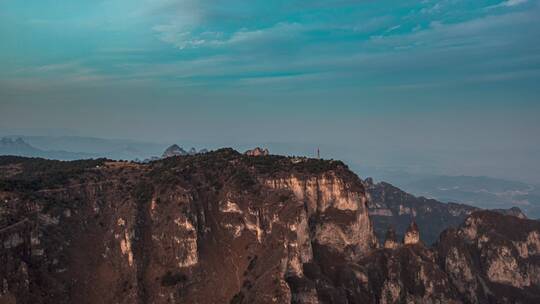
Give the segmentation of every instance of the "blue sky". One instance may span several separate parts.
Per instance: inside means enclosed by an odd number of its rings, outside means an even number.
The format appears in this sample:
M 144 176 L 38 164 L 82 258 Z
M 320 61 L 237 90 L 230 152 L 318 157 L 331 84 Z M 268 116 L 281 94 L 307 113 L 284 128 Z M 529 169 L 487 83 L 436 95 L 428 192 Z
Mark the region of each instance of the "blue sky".
M 514 175 L 538 176 L 533 171 L 540 172 L 540 162 L 534 154 L 540 150 L 538 118 L 540 114 L 540 0 L 469 1 L 465 0 L 432 1 L 292 0 L 287 1 L 235 0 L 78 0 L 0 0 L 0 130 L 66 130 L 77 134 L 108 137 L 136 138 L 155 141 L 199 140 L 203 142 L 295 142 L 333 145 L 350 151 L 352 161 L 380 164 L 418 162 L 425 166 L 440 162 L 445 171 L 457 162 L 467 163 L 460 170 L 501 176 L 511 168 Z M 511 162 L 504 169 L 500 162 Z

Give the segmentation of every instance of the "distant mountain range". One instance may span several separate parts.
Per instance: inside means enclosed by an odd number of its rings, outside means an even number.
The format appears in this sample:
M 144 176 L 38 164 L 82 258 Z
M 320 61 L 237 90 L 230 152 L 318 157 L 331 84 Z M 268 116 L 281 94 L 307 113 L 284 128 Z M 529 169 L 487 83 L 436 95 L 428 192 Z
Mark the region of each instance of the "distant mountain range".
M 177 156 L 195 155 L 198 154 L 206 153 L 209 151 L 206 149 L 202 149 L 198 151 L 193 147 L 187 151 L 185 150 L 181 147 L 176 144 L 173 144 L 164 151 L 161 158 L 165 158 Z
M 99 157 L 99 155 L 90 153 L 78 152 L 72 152 L 57 150 L 42 150 L 35 147 L 29 144 L 21 138 L 5 138 L 0 138 L 0 155 L 10 155 L 30 157 L 37 157 L 50 159 L 69 160 L 86 159 Z
M 436 199 L 443 202 L 458 202 L 488 209 L 497 209 L 515 207 L 520 207 L 530 218 L 540 218 L 540 189 L 536 186 L 517 181 L 513 181 L 486 177 L 456 176 L 433 176 L 414 181 L 399 186 L 410 193 Z
M 77 137 L 4 137 L 0 139 L 0 155 L 8 155 L 30 157 L 36 157 L 57 160 L 72 160 L 85 159 L 106 158 L 118 160 L 133 160 L 138 161 L 143 158 L 147 161 L 151 161 L 166 157 L 192 155 L 209 152 L 207 149 L 198 150 L 193 147 L 186 151 L 175 143 L 166 149 L 161 145 L 146 143 L 142 143 L 118 140 L 118 141 L 95 138 Z M 53 149 L 39 148 L 28 142 L 36 143 L 41 147 L 47 147 Z M 60 150 L 51 147 L 55 145 L 69 150 Z M 89 152 L 76 152 L 72 149 L 80 149 Z
M 402 190 L 386 182 L 374 183 L 372 178 L 365 179 L 365 187 L 369 195 L 368 207 L 370 216 L 374 224 L 374 231 L 378 239 L 382 242 L 389 227 L 393 228 L 399 238 L 402 238 L 410 223 L 414 219 L 420 228 L 423 240 L 429 244 L 434 243 L 438 238 L 441 232 L 450 227 L 457 227 L 472 213 L 481 209 L 470 205 L 453 203 L 444 203 L 436 200 L 423 197 L 417 197 Z M 499 209 L 491 210 L 502 214 L 515 216 L 521 218 L 527 218 L 523 212 L 517 207 L 513 207 L 509 209 Z
M 62 151 L 79 154 L 82 152 L 86 155 L 90 155 L 93 157 L 102 157 L 119 160 L 121 159 L 128 160 L 133 160 L 137 158 L 141 159 L 148 158 L 155 155 L 160 155 L 167 145 L 165 144 L 150 143 L 130 140 L 118 139 L 108 139 L 92 137 L 68 136 L 22 136 L 12 135 L 4 137 L 14 140 L 20 138 L 27 143 L 37 149 L 47 151 Z M 56 159 L 65 159 L 62 157 L 55 157 L 60 155 L 51 155 L 54 157 L 49 157 L 49 155 L 39 156 L 42 157 Z
M 166 144 L 160 144 L 118 139 L 108 139 L 89 137 L 65 136 L 54 137 L 48 136 L 6 136 L 1 139 L 0 148 L 0 155 L 9 155 L 46 158 L 46 159 L 69 160 L 95 158 L 105 158 L 117 160 L 127 160 L 158 159 L 166 148 Z M 192 147 L 189 151 L 179 152 L 187 155 L 204 152 L 205 148 L 199 151 Z

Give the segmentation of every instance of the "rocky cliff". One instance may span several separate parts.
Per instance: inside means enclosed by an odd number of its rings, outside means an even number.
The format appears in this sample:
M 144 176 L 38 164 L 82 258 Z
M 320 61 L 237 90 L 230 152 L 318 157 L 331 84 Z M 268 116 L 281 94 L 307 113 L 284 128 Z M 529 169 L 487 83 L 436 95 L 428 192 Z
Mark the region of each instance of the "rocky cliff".
M 146 165 L 102 160 L 66 163 L 34 159 L 6 158 L 0 163 L 4 172 L 1 185 L 1 260 L 2 300 L 16 300 L 23 303 L 218 303 L 239 302 L 249 303 L 290 302 L 296 299 L 316 299 L 319 286 L 331 294 L 336 291 L 331 281 L 316 283 L 308 290 L 294 290 L 292 281 L 305 280 L 305 265 L 318 265 L 321 259 L 343 264 L 369 253 L 376 245 L 366 205 L 366 198 L 362 182 L 340 162 L 312 160 L 299 161 L 284 157 L 249 157 L 226 149 L 211 153 L 193 156 L 173 157 Z
M 513 302 L 532 303 L 538 299 L 539 226 L 537 222 L 489 213 L 472 214 L 461 228 L 445 232 L 433 249 L 420 243 L 421 229 L 412 224 L 404 245 L 390 232 L 386 248 L 379 248 L 368 212 L 368 196 L 363 182 L 341 162 L 277 156 L 246 156 L 228 148 L 213 152 L 191 156 L 173 157 L 146 164 L 101 160 L 65 162 L 9 157 L 0 157 L 0 303 L 386 303 Z M 513 230 L 500 231 L 499 223 L 512 224 Z
M 471 214 L 459 228 L 444 231 L 435 245 L 430 248 L 422 244 L 415 236 L 418 229 L 412 223 L 406 234 L 403 244 L 397 244 L 390 230 L 384 249 L 378 249 L 360 259 L 357 263 L 356 277 L 364 278 L 358 286 L 360 291 L 353 303 L 540 303 L 540 264 L 539 245 L 540 222 L 534 221 L 489 211 L 480 211 Z
M 365 179 L 365 187 L 369 197 L 368 203 L 369 213 L 373 223 L 375 232 L 379 240 L 383 240 L 388 227 L 395 228 L 397 236 L 403 237 L 412 219 L 418 224 L 422 236 L 422 240 L 428 244 L 433 244 L 438 238 L 441 232 L 448 228 L 452 227 L 456 228 L 472 213 L 481 209 L 465 204 L 449 203 L 445 203 L 423 197 L 417 197 L 406 192 L 386 182 L 374 183 L 372 178 Z M 492 211 L 522 218 L 527 218 L 517 206 L 509 209 L 497 209 Z

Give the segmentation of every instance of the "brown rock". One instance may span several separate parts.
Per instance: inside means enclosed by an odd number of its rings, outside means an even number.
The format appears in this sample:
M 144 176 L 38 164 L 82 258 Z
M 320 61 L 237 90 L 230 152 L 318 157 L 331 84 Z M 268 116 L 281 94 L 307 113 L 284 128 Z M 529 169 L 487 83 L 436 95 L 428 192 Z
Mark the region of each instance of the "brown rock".
M 420 242 L 420 233 L 417 225 L 415 221 L 413 220 L 409 226 L 405 234 L 404 239 L 403 241 L 404 245 L 409 245 L 416 244 Z
M 396 235 L 394 229 L 390 227 L 387 232 L 386 235 L 384 246 L 384 248 L 389 249 L 395 249 L 399 247 L 399 245 L 397 241 L 396 240 Z
M 256 147 L 255 149 L 249 150 L 245 152 L 245 155 L 250 156 L 265 156 L 269 155 L 269 153 L 268 149 L 263 149 L 259 147 Z

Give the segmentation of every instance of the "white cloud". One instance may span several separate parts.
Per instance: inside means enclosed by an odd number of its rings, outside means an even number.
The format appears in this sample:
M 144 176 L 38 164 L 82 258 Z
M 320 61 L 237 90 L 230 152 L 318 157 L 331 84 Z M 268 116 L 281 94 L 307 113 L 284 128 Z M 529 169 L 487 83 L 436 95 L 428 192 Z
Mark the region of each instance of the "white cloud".
M 437 3 L 431 7 L 427 8 L 429 7 L 422 8 L 420 11 L 420 13 L 427 14 L 433 14 L 439 12 L 441 10 L 442 6 L 440 3 Z
M 511 7 L 520 5 L 525 3 L 529 1 L 527 0 L 506 0 L 508 1 L 504 1 L 499 4 L 487 7 L 487 9 L 490 9 L 502 7 Z
M 393 26 L 387 29 L 386 32 L 388 33 L 399 29 L 400 27 L 401 29 L 401 25 L 395 25 L 397 26 Z
M 502 3 L 501 5 L 504 6 L 514 6 L 522 4 L 527 2 L 529 0 L 509 0 L 507 1 Z
M 335 81 L 343 79 L 345 83 L 396 80 L 400 71 L 410 71 L 411 82 L 423 83 L 426 74 L 432 71 L 434 80 L 443 82 L 452 77 L 474 76 L 478 74 L 495 76 L 483 77 L 489 80 L 502 77 L 478 66 L 486 60 L 497 61 L 491 65 L 499 67 L 504 71 L 508 68 L 500 63 L 526 55 L 534 50 L 523 51 L 524 41 L 536 47 L 538 40 L 529 40 L 536 30 L 538 10 L 517 11 L 511 10 L 502 14 L 483 14 L 459 23 L 451 23 L 442 16 L 408 16 L 404 19 L 386 14 L 374 17 L 339 20 L 322 18 L 311 22 L 301 23 L 273 21 L 259 24 L 247 22 L 244 28 L 235 23 L 215 24 L 196 14 L 189 16 L 193 9 L 176 14 L 180 7 L 196 6 L 193 0 L 183 1 L 161 0 L 154 10 L 159 17 L 152 19 L 147 24 L 159 24 L 152 27 L 154 33 L 161 41 L 185 52 L 179 52 L 178 56 L 154 57 L 156 53 L 164 51 L 162 43 L 145 53 L 145 49 L 133 49 L 138 54 L 132 57 L 146 59 L 126 64 L 126 59 L 114 55 L 104 68 L 103 52 L 132 53 L 130 48 L 100 50 L 99 60 L 91 59 L 75 63 L 45 65 L 23 74 L 38 77 L 46 76 L 56 79 L 98 80 L 103 76 L 133 80 L 157 80 L 180 86 L 186 84 L 208 84 L 214 81 L 232 83 L 236 81 L 253 84 L 316 81 L 321 74 L 326 77 L 331 74 Z M 503 58 L 502 54 L 510 54 L 516 58 Z M 533 28 L 528 31 L 515 31 L 523 28 Z M 505 2 L 526 2 L 523 0 L 510 0 Z M 443 75 L 442 69 L 452 75 Z
M 244 28 L 237 31 L 231 34 L 227 35 L 221 32 L 213 32 L 209 31 L 196 34 L 186 30 L 184 26 L 173 24 L 155 26 L 153 29 L 157 32 L 160 38 L 164 42 L 169 43 L 180 49 L 195 48 L 204 46 L 208 47 L 227 46 L 232 46 L 245 43 L 269 43 L 273 41 L 281 40 L 294 39 L 296 35 L 307 28 L 300 24 L 294 23 L 278 23 L 271 27 L 251 30 Z
M 55 63 L 51 64 L 25 67 L 17 70 L 14 75 L 14 79 L 18 79 L 21 81 L 31 83 L 37 82 L 38 83 L 46 81 L 46 83 L 50 84 L 54 83 L 59 84 L 73 83 L 78 82 L 93 83 L 105 81 L 114 78 L 113 76 L 100 73 L 97 69 L 90 67 L 79 61 L 69 61 L 67 62 Z

